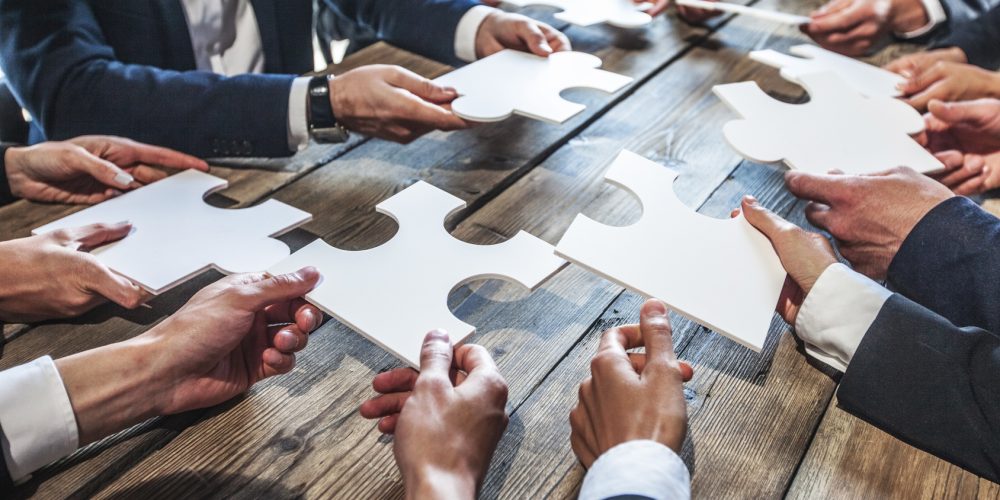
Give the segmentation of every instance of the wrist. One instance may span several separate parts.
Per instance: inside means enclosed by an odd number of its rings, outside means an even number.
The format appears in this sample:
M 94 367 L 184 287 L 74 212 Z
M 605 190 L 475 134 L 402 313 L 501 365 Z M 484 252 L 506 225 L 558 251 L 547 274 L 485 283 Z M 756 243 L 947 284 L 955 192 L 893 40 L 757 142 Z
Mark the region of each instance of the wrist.
M 474 474 L 446 470 L 431 466 L 425 465 L 410 473 L 404 473 L 406 499 L 439 499 L 443 498 L 456 499 L 472 499 L 476 497 L 478 482 Z
M 157 404 L 164 378 L 157 375 L 154 361 L 156 349 L 155 344 L 140 336 L 130 340 L 90 350 L 57 360 L 56 366 L 64 382 L 77 422 L 80 446 L 92 442 L 158 415 Z
M 3 162 L 4 172 L 9 190 L 13 196 L 19 198 L 23 197 L 18 182 L 20 173 L 22 169 L 27 148 L 21 147 L 10 147 L 5 150 Z

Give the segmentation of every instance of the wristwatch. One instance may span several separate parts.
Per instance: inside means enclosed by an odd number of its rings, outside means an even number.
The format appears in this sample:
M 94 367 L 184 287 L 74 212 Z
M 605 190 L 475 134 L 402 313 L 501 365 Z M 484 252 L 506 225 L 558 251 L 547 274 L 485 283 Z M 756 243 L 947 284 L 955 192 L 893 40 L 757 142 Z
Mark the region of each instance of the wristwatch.
M 333 75 L 313 77 L 309 82 L 308 93 L 308 128 L 311 137 L 318 143 L 343 143 L 349 138 L 349 131 L 336 120 L 329 94 L 329 81 L 333 79 Z

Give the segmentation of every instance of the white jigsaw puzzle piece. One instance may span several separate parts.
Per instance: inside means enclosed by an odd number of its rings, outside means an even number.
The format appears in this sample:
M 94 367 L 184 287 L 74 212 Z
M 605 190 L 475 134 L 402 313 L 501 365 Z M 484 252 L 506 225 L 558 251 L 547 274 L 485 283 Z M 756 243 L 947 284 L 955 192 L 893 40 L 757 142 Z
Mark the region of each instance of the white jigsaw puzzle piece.
M 578 26 L 588 26 L 600 23 L 606 23 L 613 26 L 630 29 L 641 27 L 650 23 L 653 18 L 643 11 L 653 6 L 649 3 L 636 4 L 630 0 L 504 0 L 505 2 L 518 7 L 525 7 L 531 5 L 549 6 L 563 11 L 554 15 L 555 18 Z
M 868 97 L 897 97 L 901 95 L 898 86 L 906 81 L 902 76 L 878 67 L 813 45 L 803 44 L 789 48 L 794 57 L 771 49 L 750 52 L 750 58 L 767 65 L 780 69 L 780 74 L 789 81 L 801 84 L 800 76 L 804 74 L 826 71 L 835 73 L 862 94 Z
M 755 18 L 791 25 L 803 25 L 811 22 L 811 17 L 792 14 L 725 2 L 719 1 L 697 0 L 676 0 L 676 4 L 706 10 L 733 13 Z
M 742 82 L 715 86 L 712 91 L 730 108 L 743 118 L 726 123 L 723 130 L 727 142 L 743 156 L 753 161 L 766 163 L 784 160 L 790 168 L 824 174 L 836 168 L 848 174 L 868 174 L 904 165 L 922 173 L 939 171 L 944 165 L 910 137 L 924 130 L 924 120 L 916 110 L 899 100 L 886 97 L 866 97 L 857 92 L 833 72 L 805 73 L 797 78 L 810 96 L 809 103 L 791 104 L 775 100 L 762 91 L 755 82 Z
M 412 366 L 418 368 L 420 349 L 424 335 L 434 329 L 444 329 L 456 345 L 476 329 L 455 317 L 447 305 L 448 295 L 456 288 L 470 281 L 492 278 L 512 280 L 532 290 L 564 265 L 565 261 L 555 256 L 551 245 L 523 231 L 507 241 L 496 245 L 473 245 L 454 238 L 445 229 L 444 222 L 449 215 L 465 206 L 463 201 L 427 183 L 420 181 L 377 205 L 377 211 L 390 216 L 399 224 L 393 239 L 378 247 L 362 251 L 346 251 L 332 247 L 321 240 L 313 242 L 270 269 L 271 275 L 291 272 L 305 266 L 315 266 L 323 276 L 323 281 L 306 296 L 307 300 Z
M 646 296 L 659 298 L 680 314 L 756 351 L 763 347 L 786 274 L 770 242 L 741 216 L 731 219 L 716 219 L 702 215 L 690 209 L 677 199 L 672 186 L 678 174 L 674 171 L 626 150 L 617 157 L 605 175 L 607 181 L 632 193 L 641 202 L 643 215 L 637 223 L 623 227 L 608 226 L 579 214 L 556 247 L 557 254 L 597 274 Z
M 557 52 L 546 58 L 523 52 L 507 49 L 470 64 L 438 78 L 437 83 L 455 88 L 461 96 L 451 103 L 454 113 L 464 119 L 480 122 L 500 121 L 516 113 L 532 118 L 558 124 L 563 123 L 585 109 L 584 105 L 568 101 L 559 96 L 562 91 L 571 88 L 589 88 L 611 93 L 619 90 L 631 82 L 633 78 L 598 69 L 602 61 L 594 55 L 576 52 Z
M 204 203 L 204 197 L 229 185 L 226 180 L 195 170 L 187 170 L 32 230 L 34 235 L 96 223 L 113 223 L 128 219 L 133 225 L 132 232 L 123 239 L 101 247 L 91 252 L 105 265 L 140 285 L 151 293 L 159 294 L 210 268 L 226 273 L 262 271 L 289 255 L 290 250 L 284 243 L 273 238 L 311 220 L 310 214 L 275 200 L 269 200 L 259 205 L 243 209 L 220 209 Z

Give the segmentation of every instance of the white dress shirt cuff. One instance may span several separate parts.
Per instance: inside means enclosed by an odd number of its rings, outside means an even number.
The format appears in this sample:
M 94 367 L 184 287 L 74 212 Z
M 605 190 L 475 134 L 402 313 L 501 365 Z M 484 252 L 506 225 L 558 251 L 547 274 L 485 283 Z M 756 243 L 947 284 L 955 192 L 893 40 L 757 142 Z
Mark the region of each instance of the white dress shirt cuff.
M 928 23 L 922 27 L 916 30 L 904 33 L 896 33 L 897 38 L 910 39 L 919 37 L 926 34 L 942 23 L 947 20 L 947 15 L 940 0 L 921 0 L 928 17 Z
M 580 500 L 597 500 L 624 495 L 636 495 L 656 499 L 690 499 L 690 477 L 686 466 L 677 454 L 663 444 L 649 440 L 635 440 L 620 444 L 608 450 L 594 462 L 584 478 L 579 497 Z
M 891 292 L 868 278 L 852 270 L 844 264 L 836 263 L 828 267 L 821 275 L 803 302 L 797 317 L 795 327 L 797 334 L 805 342 L 807 354 L 841 371 L 845 371 L 857 348 L 887 299 L 891 296 Z
M 70 400 L 52 357 L 46 356 L 28 363 L 0 372 L 0 444 L 10 476 L 15 482 L 25 479 L 34 471 L 54 461 L 73 453 L 78 447 L 78 433 L 76 420 Z
M 477 59 L 476 50 L 476 37 L 479 29 L 486 17 L 499 10 L 483 5 L 477 5 L 468 10 L 463 16 L 458 23 L 455 35 L 455 53 L 457 58 L 465 62 L 472 62 Z
M 289 149 L 293 152 L 298 152 L 308 147 L 309 141 L 308 119 L 307 110 L 309 105 L 308 98 L 309 83 L 312 77 L 300 77 L 294 79 L 290 91 L 288 107 L 289 111 L 287 128 L 288 132 L 288 141 Z

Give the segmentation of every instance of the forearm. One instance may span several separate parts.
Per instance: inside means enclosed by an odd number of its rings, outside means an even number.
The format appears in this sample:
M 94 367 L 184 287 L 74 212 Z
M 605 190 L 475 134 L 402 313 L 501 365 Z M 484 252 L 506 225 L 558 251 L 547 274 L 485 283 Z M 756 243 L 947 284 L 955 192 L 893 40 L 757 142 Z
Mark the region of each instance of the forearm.
M 155 352 L 152 341 L 138 337 L 131 340 L 97 348 L 57 360 L 56 365 L 62 378 L 76 417 L 80 445 L 84 445 L 132 426 L 156 415 L 156 395 L 160 392 L 156 389 L 163 379 L 153 375 L 154 357 L 149 354 Z
M 406 499 L 476 499 L 477 483 L 472 474 L 463 474 L 430 467 L 425 467 L 422 471 L 404 474 L 405 481 Z

